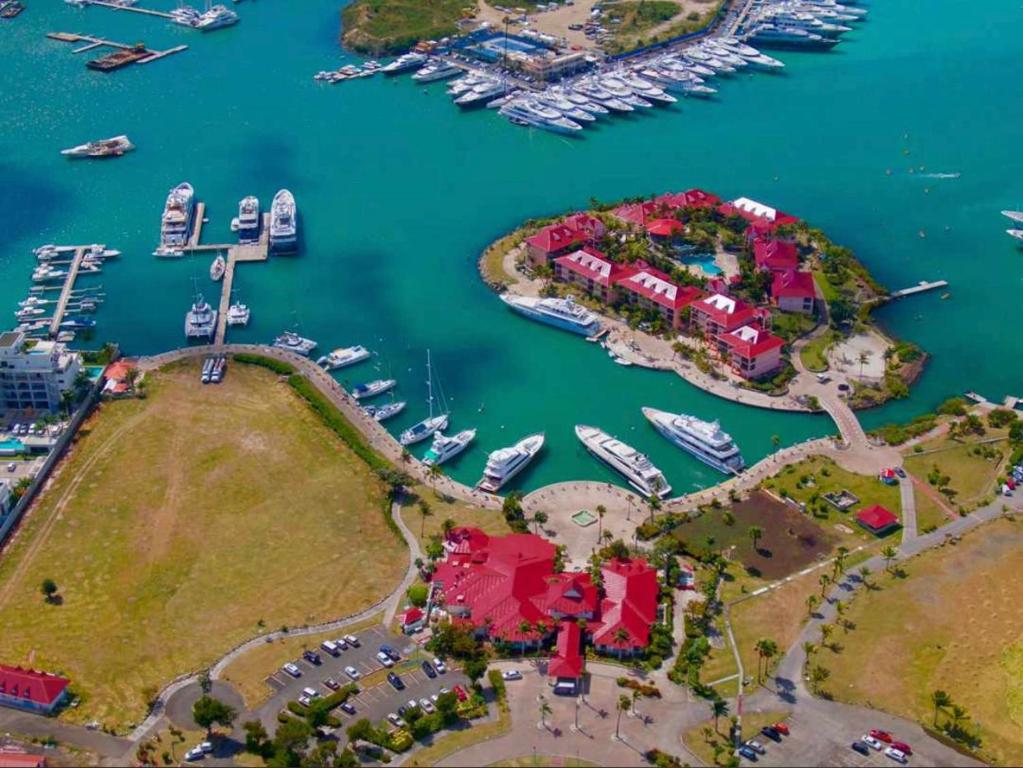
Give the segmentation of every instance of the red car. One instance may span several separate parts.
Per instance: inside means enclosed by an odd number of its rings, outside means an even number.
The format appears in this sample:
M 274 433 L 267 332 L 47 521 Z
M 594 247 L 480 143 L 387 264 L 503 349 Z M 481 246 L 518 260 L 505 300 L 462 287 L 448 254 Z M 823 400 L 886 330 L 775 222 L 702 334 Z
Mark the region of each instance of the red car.
M 790 730 L 786 723 L 782 722 L 778 722 L 773 725 L 773 728 L 782 734 L 787 736 L 790 734 Z
M 456 685 L 453 687 L 453 691 L 456 695 L 459 701 L 465 702 L 468 698 L 468 694 L 464 688 L 460 685 Z
M 910 745 L 903 742 L 897 741 L 893 741 L 891 746 L 901 751 L 907 755 L 913 755 Z
M 893 738 L 891 734 L 883 730 L 873 729 L 868 732 L 870 736 L 884 743 L 891 744 L 893 740 Z

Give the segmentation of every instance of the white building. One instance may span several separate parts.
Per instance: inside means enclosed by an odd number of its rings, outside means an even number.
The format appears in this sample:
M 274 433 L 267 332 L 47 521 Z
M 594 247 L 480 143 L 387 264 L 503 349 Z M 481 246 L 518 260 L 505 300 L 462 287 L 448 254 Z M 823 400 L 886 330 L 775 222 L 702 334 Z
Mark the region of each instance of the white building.
M 81 354 L 69 351 L 64 344 L 52 341 L 28 341 L 23 333 L 16 331 L 0 333 L 0 411 L 16 410 L 53 411 L 60 407 L 62 394 L 73 387 L 75 380 L 82 368 Z

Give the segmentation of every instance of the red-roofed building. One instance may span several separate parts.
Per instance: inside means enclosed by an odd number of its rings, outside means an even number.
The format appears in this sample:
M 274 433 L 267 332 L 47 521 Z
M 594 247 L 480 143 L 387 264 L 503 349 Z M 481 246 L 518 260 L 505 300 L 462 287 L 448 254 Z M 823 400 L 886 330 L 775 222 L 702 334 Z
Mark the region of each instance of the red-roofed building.
M 405 611 L 402 617 L 402 629 L 405 634 L 412 634 L 423 628 L 426 624 L 426 616 L 423 610 L 414 606 Z
M 543 227 L 535 234 L 525 239 L 528 260 L 535 266 L 543 266 L 553 259 L 587 244 L 587 236 L 582 232 L 560 222 Z
M 784 345 L 783 340 L 757 325 L 750 324 L 721 335 L 717 336 L 718 348 L 723 357 L 727 360 L 734 372 L 747 379 L 757 379 L 773 373 L 782 366 L 781 352 Z
M 648 200 L 641 202 L 624 204 L 612 210 L 611 214 L 626 223 L 646 228 L 649 222 L 659 218 L 668 211 L 667 207 L 654 200 Z
M 597 217 L 585 212 L 580 212 L 566 217 L 562 223 L 586 236 L 588 240 L 592 243 L 599 241 L 606 233 L 606 227 L 602 221 Z
M 755 265 L 760 269 L 775 272 L 781 272 L 798 269 L 799 265 L 798 249 L 795 243 L 782 240 L 758 238 L 753 242 L 754 259 Z
M 598 651 L 619 656 L 636 654 L 649 644 L 651 627 L 656 623 L 659 592 L 656 570 L 643 559 L 616 560 L 604 564 L 601 568 L 605 598 L 602 602 L 600 624 L 592 630 L 592 641 Z
M 810 272 L 791 270 L 774 273 L 770 291 L 772 297 L 779 309 L 786 311 L 812 314 L 815 308 L 816 296 L 816 289 L 813 277 Z
M 614 262 L 596 249 L 588 246 L 571 253 L 554 259 L 555 280 L 577 285 L 588 294 L 597 298 L 606 303 L 612 303 L 617 297 L 615 286 L 617 282 L 635 272 L 635 267 Z
M 51 715 L 67 698 L 70 681 L 58 676 L 42 672 L 4 665 L 0 665 L 0 705 Z
M 748 239 L 753 240 L 757 238 L 773 237 L 777 229 L 782 226 L 798 223 L 798 219 L 788 214 L 748 198 L 742 197 L 718 206 L 718 211 L 724 216 L 739 216 L 749 222 L 746 234 Z
M 696 188 L 680 193 L 669 193 L 656 198 L 656 201 L 676 210 L 684 208 L 715 208 L 721 203 L 721 199 L 715 195 Z
M 44 768 L 48 765 L 45 755 L 33 754 L 20 747 L 9 745 L 0 747 L 0 768 Z
M 137 369 L 137 360 L 122 359 L 106 366 L 102 374 L 105 381 L 102 391 L 103 395 L 110 397 L 123 397 L 132 394 L 132 387 L 130 383 L 130 372 Z
M 599 594 L 588 573 L 579 572 L 570 574 L 564 573 L 553 576 L 550 580 L 548 590 L 543 602 L 545 610 L 552 618 L 559 619 L 567 617 L 593 619 L 598 611 Z
M 582 632 L 577 622 L 573 621 L 563 621 L 559 627 L 556 643 L 556 653 L 548 664 L 548 676 L 555 678 L 559 681 L 577 681 L 582 675 L 584 668 L 584 658 L 581 651 L 582 637 Z
M 706 336 L 711 337 L 734 330 L 754 320 L 756 316 L 755 309 L 739 299 L 724 294 L 718 293 L 692 303 L 692 323 L 703 331 Z
M 685 225 L 677 219 L 671 218 L 659 218 L 649 222 L 646 227 L 647 232 L 651 237 L 663 239 L 667 239 L 675 237 L 683 233 L 685 229 Z
M 856 519 L 860 525 L 876 535 L 882 535 L 899 526 L 899 521 L 896 515 L 884 507 L 879 505 L 875 505 L 857 512 Z
M 633 273 L 618 279 L 616 287 L 618 295 L 627 302 L 658 313 L 673 328 L 677 330 L 682 326 L 683 309 L 702 298 L 704 294 L 701 290 L 692 286 L 679 286 L 672 282 L 669 275 L 641 262 L 637 262 Z

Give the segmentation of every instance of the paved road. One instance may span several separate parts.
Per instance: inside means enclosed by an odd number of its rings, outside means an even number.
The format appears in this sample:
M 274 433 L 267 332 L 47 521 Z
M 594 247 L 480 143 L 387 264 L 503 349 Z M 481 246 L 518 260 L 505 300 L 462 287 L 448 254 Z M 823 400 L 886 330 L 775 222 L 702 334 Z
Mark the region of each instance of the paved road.
M 899 479 L 902 520 L 902 547 L 904 547 L 917 536 L 917 525 L 914 486 L 912 479 L 907 475 Z

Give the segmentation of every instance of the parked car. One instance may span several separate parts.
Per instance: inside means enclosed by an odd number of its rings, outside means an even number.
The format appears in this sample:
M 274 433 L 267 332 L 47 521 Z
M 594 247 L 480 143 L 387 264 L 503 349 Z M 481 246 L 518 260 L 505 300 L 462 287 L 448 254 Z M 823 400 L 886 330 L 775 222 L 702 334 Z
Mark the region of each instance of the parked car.
M 446 666 L 442 660 L 438 658 L 433 659 L 433 664 L 438 673 L 445 674 L 447 670 Z
M 306 696 L 311 699 L 316 698 L 320 696 L 319 692 L 314 689 L 310 687 L 305 687 L 302 692 Z
M 386 654 L 391 660 L 396 662 L 401 659 L 400 653 L 389 645 L 383 645 L 380 647 L 380 651 Z
M 765 748 L 758 741 L 750 739 L 744 744 L 758 754 L 762 755 L 766 753 Z
M 376 657 L 381 664 L 386 668 L 390 668 L 394 666 L 394 663 L 386 653 L 381 651 L 376 654 Z
M 333 641 L 329 640 L 325 640 L 320 643 L 322 649 L 332 656 L 337 657 L 340 655 L 341 651 L 337 644 Z
M 196 761 L 203 759 L 205 755 L 201 749 L 197 746 L 196 746 L 186 752 L 184 759 L 189 762 Z
M 299 667 L 293 663 L 289 662 L 284 664 L 282 668 L 284 672 L 295 678 L 300 677 L 302 673 Z
M 360 643 L 357 637 L 349 634 L 345 635 L 343 639 L 350 645 L 353 647 L 360 647 Z
M 214 750 L 214 744 L 210 741 L 202 741 L 197 747 L 205 754 L 211 754 Z
M 437 677 L 437 673 L 435 669 L 432 664 L 428 660 L 424 660 L 421 665 L 424 672 L 428 678 L 433 679 Z
M 869 733 L 870 736 L 884 743 L 891 743 L 893 739 L 892 735 L 886 731 L 878 729 L 872 729 Z
M 518 680 L 522 680 L 522 675 L 520 671 L 516 670 L 509 670 L 502 673 L 502 678 L 507 681 Z
M 885 756 L 901 764 L 906 764 L 908 761 L 907 755 L 899 749 L 889 746 L 884 751 Z
M 790 732 L 789 726 L 784 722 L 778 722 L 772 726 L 775 730 L 784 735 L 789 736 Z
M 344 669 L 345 674 L 352 680 L 359 680 L 361 676 L 359 672 L 355 668 L 351 666 L 346 666 Z
M 765 726 L 761 729 L 761 733 L 768 738 L 776 742 L 780 742 L 781 738 L 780 734 L 774 727 L 770 726 Z
M 455 685 L 453 689 L 459 701 L 467 701 L 469 697 L 467 691 L 460 685 Z
M 395 727 L 401 728 L 405 726 L 405 722 L 398 714 L 394 713 L 389 713 L 387 716 L 387 720 L 392 723 Z
M 340 686 L 338 682 L 332 678 L 329 678 L 323 681 L 323 683 L 327 688 L 334 691 L 339 690 Z
M 304 707 L 308 707 L 311 703 L 311 698 L 303 694 L 298 697 L 298 704 Z
M 739 755 L 748 760 L 752 762 L 757 762 L 757 753 L 751 749 L 747 746 L 743 745 L 737 750 Z
M 9 462 L 7 466 L 7 470 L 10 472 L 14 472 L 16 470 L 17 466 L 15 462 Z
M 908 756 L 913 754 L 912 748 L 907 744 L 903 742 L 899 741 L 893 741 L 891 745 L 894 748 L 904 753 Z
M 901 467 L 896 467 L 894 471 L 895 471 L 896 475 L 901 478 L 906 478 L 906 474 L 905 470 Z
M 865 743 L 874 750 L 879 751 L 883 748 L 883 744 L 877 739 L 872 736 L 868 735 L 861 736 L 861 741 Z
M 317 652 L 309 650 L 305 650 L 302 655 L 305 660 L 312 664 L 317 665 L 321 665 L 321 657 Z
M 865 742 L 861 740 L 856 740 L 851 745 L 851 749 L 857 752 L 862 755 L 867 756 L 870 754 L 870 748 Z
M 388 681 L 395 689 L 400 691 L 405 689 L 405 685 L 401 678 L 396 673 L 390 672 L 387 676 Z
M 350 715 L 355 715 L 356 711 L 355 707 L 351 703 L 347 702 L 343 702 L 338 706 L 341 710 Z
M 419 705 L 426 713 L 431 714 L 435 712 L 435 708 L 432 702 L 428 698 L 424 697 L 419 700 Z

